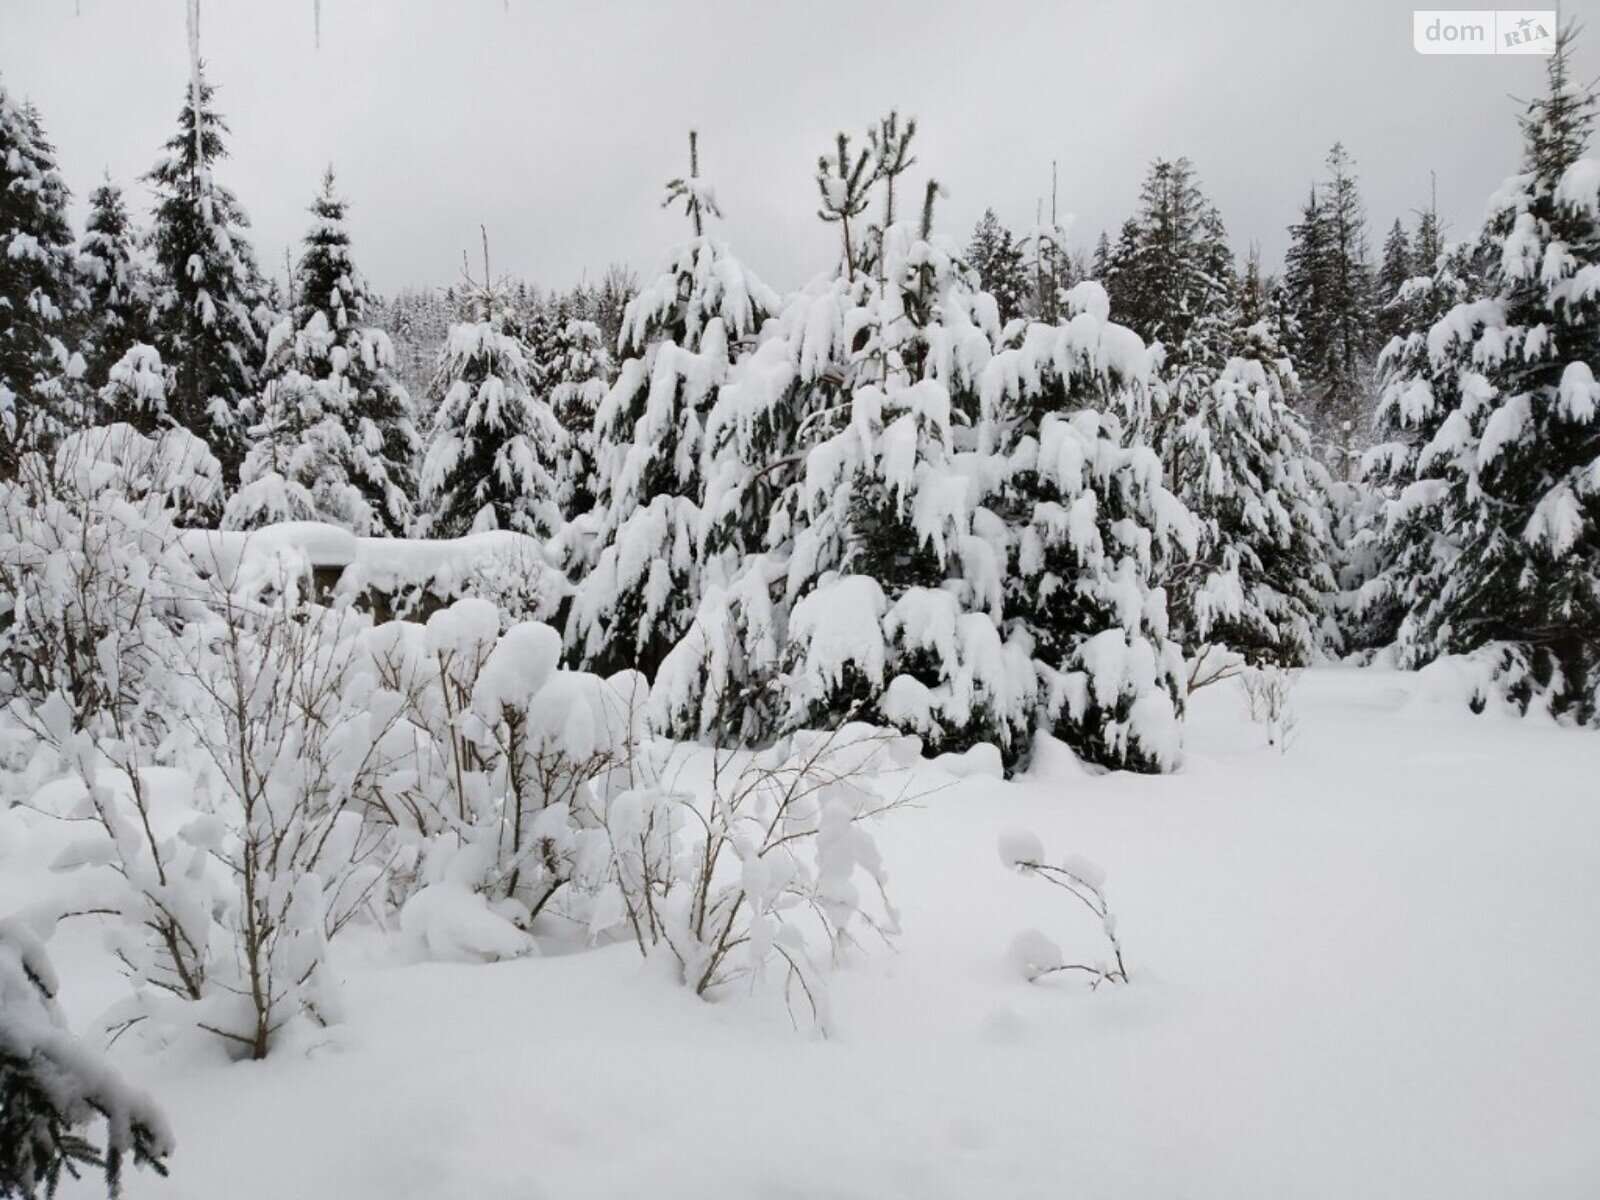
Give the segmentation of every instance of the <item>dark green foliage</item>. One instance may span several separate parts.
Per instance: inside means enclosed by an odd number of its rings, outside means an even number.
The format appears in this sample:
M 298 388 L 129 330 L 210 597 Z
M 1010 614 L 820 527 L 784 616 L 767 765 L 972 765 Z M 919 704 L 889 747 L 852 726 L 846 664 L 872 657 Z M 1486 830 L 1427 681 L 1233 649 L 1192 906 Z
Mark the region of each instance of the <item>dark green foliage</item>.
M 186 90 L 177 133 L 166 143 L 165 154 L 145 177 L 155 190 L 157 201 L 151 238 L 155 272 L 151 336 L 173 381 L 167 401 L 172 420 L 204 439 L 221 462 L 229 482 L 236 480 L 244 454 L 250 413 L 258 392 L 258 368 L 263 348 L 257 310 L 262 302 L 262 283 L 246 234 L 248 220 L 232 193 L 213 179 L 214 166 L 225 157 L 226 122 L 212 109 L 213 89 L 202 81 L 198 113 L 192 95 Z
M 53 151 L 31 106 L 17 104 L 0 86 L 0 479 L 11 475 L 25 446 L 50 444 L 72 421 L 76 383 L 66 339 L 84 303 L 73 263 L 73 247 L 67 217 L 68 191 L 56 169 Z

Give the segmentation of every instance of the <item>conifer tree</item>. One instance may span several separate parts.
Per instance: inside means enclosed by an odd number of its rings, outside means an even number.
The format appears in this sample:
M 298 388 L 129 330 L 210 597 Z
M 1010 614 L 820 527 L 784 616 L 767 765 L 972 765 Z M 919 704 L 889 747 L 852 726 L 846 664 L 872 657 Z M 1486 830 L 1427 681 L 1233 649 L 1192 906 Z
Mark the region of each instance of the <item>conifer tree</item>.
M 1400 333 L 1404 324 L 1404 315 L 1399 308 L 1400 289 L 1413 277 L 1417 265 L 1411 242 L 1400 220 L 1396 218 L 1385 240 L 1376 285 L 1376 300 L 1378 308 L 1377 332 L 1383 343 Z
M 1089 277 L 1104 286 L 1109 276 L 1113 254 L 1111 242 L 1108 234 L 1103 230 L 1096 242 L 1089 266 Z
M 17 103 L 0 85 L 0 479 L 14 472 L 24 446 L 47 446 L 82 414 L 73 412 L 84 361 L 67 346 L 72 327 L 84 306 L 67 217 L 68 191 L 56 168 L 54 153 L 31 106 Z
M 1404 283 L 1393 302 L 1401 326 L 1380 355 L 1377 442 L 1363 457 L 1363 481 L 1374 499 L 1351 540 L 1344 589 L 1350 596 L 1344 634 L 1348 650 L 1368 650 L 1400 642 L 1402 665 L 1418 666 L 1432 654 L 1420 654 L 1409 613 L 1421 610 L 1445 573 L 1451 570 L 1458 551 L 1452 532 L 1442 524 L 1443 474 L 1449 456 L 1434 441 L 1461 405 L 1460 372 L 1469 369 L 1465 343 L 1456 336 L 1430 346 L 1430 332 L 1451 311 L 1477 325 L 1484 315 L 1471 309 L 1474 248 L 1467 244 L 1438 255 L 1431 271 Z
M 1458 304 L 1436 322 L 1428 337 L 1431 365 L 1462 364 L 1444 380 L 1455 390 L 1439 430 L 1419 455 L 1419 468 L 1437 478 L 1437 523 L 1453 543 L 1416 582 L 1401 642 L 1410 659 L 1421 662 L 1439 653 L 1474 653 L 1488 661 L 1505 693 L 1520 706 L 1539 705 L 1589 724 L 1600 718 L 1600 472 L 1600 386 L 1593 367 L 1600 359 L 1600 161 L 1584 157 L 1594 112 L 1594 93 L 1571 80 L 1571 27 L 1559 32 L 1556 52 L 1547 62 L 1547 92 L 1526 106 L 1524 168 L 1497 193 L 1486 229 L 1487 265 L 1477 298 Z
M 1172 490 L 1199 522 L 1198 554 L 1176 564 L 1165 576 L 1174 636 L 1190 657 L 1190 689 L 1219 677 L 1235 654 L 1250 665 L 1306 666 L 1314 656 L 1325 599 L 1334 589 L 1322 472 L 1311 456 L 1308 435 L 1289 402 L 1295 386 L 1293 370 L 1266 321 L 1244 326 L 1239 308 L 1231 307 L 1223 320 L 1226 360 L 1215 372 L 1201 360 L 1179 377 L 1161 448 Z M 1192 327 L 1188 345 L 1202 340 L 1203 321 Z
M 533 391 L 534 369 L 525 346 L 511 331 L 514 326 L 507 302 L 490 275 L 485 235 L 484 283 L 468 285 L 475 319 L 452 325 L 440 354 L 430 391 L 435 414 L 421 473 L 422 534 L 435 537 L 457 537 L 480 530 L 509 529 L 547 539 L 559 526 L 557 467 L 563 453 L 564 435 L 547 401 Z
M 815 420 L 804 458 L 785 576 L 786 625 L 779 655 L 795 685 L 784 721 L 788 726 L 830 726 L 862 718 L 917 733 L 931 752 L 963 750 L 978 742 L 991 742 L 1011 764 L 1027 754 L 1036 687 L 1026 649 L 1003 631 L 1003 524 L 990 507 L 991 455 L 957 433 L 978 416 L 980 379 L 1000 335 L 999 311 L 949 241 L 931 232 L 937 184 L 929 181 L 920 225 L 897 223 L 882 238 L 882 282 L 833 292 L 848 304 L 820 310 L 842 317 L 833 345 L 841 360 L 822 377 L 823 397 L 838 395 L 837 423 Z M 820 417 L 825 397 L 802 406 Z
M 591 321 L 573 318 L 563 323 L 553 339 L 550 358 L 544 366 L 551 407 L 565 434 L 566 451 L 557 473 L 559 504 L 567 523 L 593 510 L 599 491 L 594 420 L 607 392 L 610 364 L 600 327 Z
M 1373 390 L 1372 366 L 1379 347 L 1375 325 L 1374 287 L 1369 263 L 1365 218 L 1351 159 L 1341 144 L 1335 144 L 1327 159 L 1327 178 L 1320 188 L 1314 187 L 1300 222 L 1292 227 L 1285 277 L 1287 297 L 1297 328 L 1297 342 L 1288 346 L 1305 390 L 1313 432 L 1343 476 L 1353 471 L 1356 453 L 1369 439 Z
M 127 1163 L 165 1175 L 174 1140 L 163 1114 L 147 1096 L 129 1086 L 103 1056 L 71 1034 L 57 998 L 58 980 L 42 945 L 17 920 L 0 920 L 0 1079 L 0 1196 L 24 1200 L 54 1196 L 64 1176 L 76 1178 L 84 1165 L 103 1171 L 109 1196 L 116 1197 Z M 102 1119 L 106 1125 L 103 1151 L 88 1136 Z
M 998 219 L 993 209 L 986 209 L 976 227 L 966 252 L 966 264 L 976 272 L 980 288 L 995 299 L 1002 323 L 1022 314 L 1031 286 L 1023 252 L 1011 233 Z
M 358 534 L 404 536 L 412 521 L 414 466 L 419 444 L 410 397 L 393 375 L 394 353 L 388 335 L 368 322 L 371 293 L 351 260 L 345 202 L 338 196 L 331 167 L 310 210 L 314 219 L 292 279 L 292 303 L 269 337 L 259 424 L 252 428 L 252 445 L 241 474 L 241 491 L 229 502 L 228 524 L 245 528 L 287 519 L 317 520 L 340 525 Z
M 258 390 L 258 368 L 263 348 L 261 326 L 262 283 L 246 234 L 248 220 L 233 194 L 213 178 L 214 165 L 225 156 L 226 123 L 212 108 L 213 90 L 197 69 L 198 87 L 187 88 L 177 131 L 166 144 L 165 153 L 145 177 L 155 190 L 157 200 L 151 237 L 154 263 L 151 340 L 172 378 L 167 401 L 172 421 L 202 438 L 221 461 L 229 482 L 236 481 L 246 447 L 246 435 Z
M 1031 325 L 1021 343 L 998 353 L 984 371 L 983 396 L 987 436 L 1002 456 L 1002 492 L 997 506 L 1008 528 L 1004 589 L 1008 624 L 1030 647 L 1037 679 L 1040 728 L 1059 737 L 1089 762 L 1139 771 L 1166 771 L 1177 764 L 1184 693 L 1182 650 L 1169 638 L 1166 596 L 1152 581 L 1158 563 L 1196 552 L 1195 521 L 1165 486 L 1160 459 L 1132 430 L 1147 418 L 1155 386 L 1156 358 L 1133 331 L 1109 321 L 1109 301 L 1099 284 L 1084 283 L 1069 298 L 1069 321 L 1059 326 Z
M 138 235 L 130 219 L 122 190 L 107 177 L 90 195 L 85 231 L 78 248 L 78 263 L 85 280 L 87 303 L 85 329 L 80 348 L 86 360 L 85 385 L 95 392 L 110 381 L 111 368 L 137 344 L 148 341 L 150 289 L 138 256 Z
M 732 371 L 709 417 L 702 602 L 691 629 L 662 664 L 653 698 L 665 727 L 690 735 L 748 744 L 800 726 L 833 726 L 858 717 L 916 732 L 934 752 L 992 741 L 1010 763 L 1025 755 L 1036 686 L 1027 653 L 1004 637 L 1000 624 L 1003 525 L 985 509 L 986 478 L 970 428 L 978 410 L 978 379 L 1000 333 L 998 310 L 950 241 L 931 233 L 938 184 L 928 182 L 919 221 L 899 220 L 872 241 L 877 270 L 868 274 L 847 247 L 837 273 L 792 296 L 765 328 L 758 348 Z M 818 174 L 827 212 L 844 227 L 850 212 L 868 210 L 876 187 L 888 191 L 886 172 L 852 195 L 849 138 L 843 134 Z
M 1216 304 L 1218 295 L 1226 290 L 1232 278 L 1232 257 L 1218 213 L 1201 192 L 1193 166 L 1187 158 L 1154 161 L 1143 185 L 1139 212 L 1125 224 L 1123 233 L 1107 265 L 1106 289 L 1112 305 L 1111 318 L 1140 334 L 1146 341 L 1161 341 L 1169 350 L 1184 343 L 1192 323 Z
M 683 635 L 696 611 L 699 549 L 697 536 L 704 490 L 701 462 L 706 417 L 745 340 L 754 338 L 765 318 L 779 307 L 778 297 L 737 260 L 727 244 L 707 233 L 707 220 L 720 216 L 714 185 L 700 175 L 697 136 L 690 132 L 690 173 L 669 183 L 666 204 L 682 203 L 694 236 L 669 254 L 661 274 L 628 303 L 620 341 L 618 377 L 599 407 L 595 424 L 598 500 L 592 564 L 575 596 L 567 637 L 586 668 L 605 674 L 631 667 L 652 675 L 665 654 Z

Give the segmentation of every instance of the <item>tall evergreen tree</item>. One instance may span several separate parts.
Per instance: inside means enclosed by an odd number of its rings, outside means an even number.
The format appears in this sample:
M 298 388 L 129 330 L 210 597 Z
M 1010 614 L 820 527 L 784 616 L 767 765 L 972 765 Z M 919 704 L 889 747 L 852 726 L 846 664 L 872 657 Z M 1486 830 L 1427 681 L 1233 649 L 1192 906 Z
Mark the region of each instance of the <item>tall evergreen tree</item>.
M 967 264 L 977 275 L 980 288 L 995 299 L 1003 323 L 1021 314 L 1029 292 L 1030 282 L 1022 250 L 1009 230 L 1001 224 L 993 209 L 987 209 L 976 226 L 966 252 Z
M 67 213 L 68 191 L 56 168 L 53 149 L 45 138 L 36 112 L 28 105 L 16 103 L 0 85 L 0 479 L 12 474 L 24 445 L 51 443 L 74 417 L 71 407 L 84 362 L 68 349 L 67 337 L 85 302 L 77 275 Z
M 1489 658 L 1501 686 L 1521 706 L 1537 703 L 1589 724 L 1600 718 L 1600 448 L 1600 287 L 1600 160 L 1584 157 L 1595 107 L 1594 93 L 1571 80 L 1571 27 L 1559 32 L 1556 52 L 1547 62 L 1547 92 L 1529 104 L 1522 119 L 1525 142 L 1523 169 L 1497 193 L 1486 229 L 1487 269 L 1477 298 L 1451 308 L 1428 335 L 1429 352 L 1437 359 L 1453 353 L 1463 365 L 1446 379 L 1456 391 L 1451 413 L 1419 457 L 1435 467 L 1438 523 L 1454 543 L 1417 582 L 1403 642 L 1414 661 L 1440 653 L 1479 653 Z
M 1166 599 L 1153 579 L 1159 563 L 1196 552 L 1194 520 L 1164 485 L 1161 461 L 1134 433 L 1154 403 L 1156 359 L 1135 332 L 1109 321 L 1109 301 L 1100 285 L 1086 282 L 1070 296 L 1066 324 L 1030 326 L 1021 344 L 998 352 L 983 373 L 986 437 L 1000 453 L 1000 494 L 993 503 L 1005 526 L 1004 599 L 1008 631 L 1029 646 L 1037 681 L 1038 727 L 1062 739 L 1086 760 L 1114 768 L 1151 772 L 1172 769 L 1178 761 L 1184 695 L 1182 650 L 1169 638 Z
M 264 372 L 268 390 L 241 477 L 242 488 L 229 505 L 229 524 L 247 527 L 284 519 L 313 519 L 341 525 L 359 534 L 404 536 L 411 524 L 419 441 L 410 397 L 393 374 L 395 354 L 388 335 L 368 322 L 371 293 L 351 260 L 345 201 L 338 196 L 331 167 L 310 210 L 313 220 L 292 280 L 292 304 L 270 335 Z
M 1371 650 L 1400 641 L 1402 665 L 1418 666 L 1432 654 L 1421 653 L 1410 613 L 1424 609 L 1441 578 L 1451 570 L 1460 549 L 1453 531 L 1443 524 L 1443 473 L 1449 456 L 1435 442 L 1448 421 L 1459 428 L 1462 372 L 1470 369 L 1464 341 L 1456 335 L 1430 345 L 1430 332 L 1451 311 L 1472 321 L 1474 329 L 1485 314 L 1468 306 L 1473 288 L 1473 246 L 1462 246 L 1437 256 L 1432 271 L 1404 283 L 1393 302 L 1401 326 L 1379 357 L 1378 442 L 1363 456 L 1363 484 L 1373 492 L 1373 503 L 1351 539 L 1349 577 L 1341 581 L 1351 598 L 1344 633 L 1348 650 Z
M 1369 261 L 1365 217 L 1351 159 L 1341 144 L 1335 144 L 1327 157 L 1327 178 L 1320 187 L 1314 187 L 1300 222 L 1292 227 L 1285 277 L 1287 296 L 1298 331 L 1297 342 L 1289 347 L 1304 387 L 1313 431 L 1343 475 L 1354 470 L 1355 452 L 1368 441 L 1373 403 L 1373 364 L 1378 349 L 1372 273 Z
M 1415 274 L 1416 261 L 1411 241 L 1401 221 L 1396 218 L 1385 240 L 1376 285 L 1375 297 L 1378 309 L 1376 330 L 1383 343 L 1400 333 L 1404 325 L 1404 316 L 1399 307 L 1400 290 Z
M 1102 230 L 1097 240 L 1089 265 L 1089 278 L 1099 282 L 1104 286 L 1110 272 L 1113 255 L 1113 248 L 1108 234 Z
M 1196 321 L 1184 346 L 1216 340 L 1226 358 L 1219 368 L 1211 366 L 1213 351 L 1184 354 L 1190 361 L 1171 383 L 1171 407 L 1157 443 L 1168 468 L 1169 487 L 1199 521 L 1197 553 L 1169 565 L 1161 575 L 1167 589 L 1173 635 L 1190 657 L 1190 687 L 1218 678 L 1236 655 L 1251 665 L 1305 666 L 1316 651 L 1322 611 L 1334 586 L 1322 471 L 1311 456 L 1308 435 L 1289 401 L 1297 381 L 1268 321 L 1244 325 L 1241 309 L 1232 305 L 1222 314 Z
M 454 324 L 440 353 L 431 390 L 435 415 L 421 474 L 422 533 L 436 537 L 456 537 L 479 530 L 510 529 L 543 538 L 553 535 L 560 523 L 556 469 L 562 453 L 563 433 L 547 401 L 533 390 L 534 371 L 524 344 L 508 330 L 507 304 L 490 281 L 485 263 L 485 283 L 473 293 L 476 320 Z
M 213 179 L 214 165 L 225 156 L 226 123 L 212 108 L 213 88 L 201 77 L 198 89 L 187 89 L 177 132 L 166 144 L 164 155 L 146 176 L 157 197 L 151 240 L 155 272 L 152 295 L 152 340 L 172 378 L 167 402 L 172 420 L 205 440 L 222 463 L 229 482 L 236 481 L 246 447 L 246 435 L 258 389 L 258 367 L 263 351 L 260 323 L 262 283 L 246 233 L 249 221 L 232 193 Z
M 85 384 L 96 392 L 109 382 L 111 370 L 134 345 L 147 341 L 149 318 L 149 287 L 137 253 L 139 236 L 130 218 L 122 190 L 107 177 L 90 195 L 85 231 L 78 248 L 78 264 L 84 276 L 88 303 L 84 334 L 79 344 L 86 361 Z
M 619 373 L 597 412 L 595 424 L 599 519 L 593 542 L 593 561 L 575 597 L 567 635 L 582 663 L 601 674 L 632 667 L 650 674 L 688 627 L 698 603 L 698 529 L 704 492 L 702 465 L 705 419 L 746 339 L 753 339 L 766 317 L 780 306 L 776 294 L 744 267 L 726 243 L 707 233 L 707 221 L 720 215 L 713 184 L 699 174 L 698 139 L 690 133 L 690 172 L 669 184 L 666 204 L 682 203 L 694 236 L 669 254 L 661 274 L 629 302 L 622 326 Z
M 1143 185 L 1139 212 L 1124 225 L 1123 233 L 1107 265 L 1106 289 L 1112 305 L 1112 318 L 1139 333 L 1146 341 L 1160 341 L 1170 349 L 1184 343 L 1192 323 L 1216 304 L 1216 297 L 1227 290 L 1232 278 L 1232 258 L 1218 212 L 1202 193 L 1193 167 L 1187 158 L 1154 161 Z
M 558 471 L 558 501 L 567 522 L 592 511 L 599 491 L 594 420 L 608 390 L 610 366 L 600 327 L 590 321 L 573 318 L 562 323 L 552 343 L 551 356 L 544 366 L 550 405 L 565 434 L 566 451 Z

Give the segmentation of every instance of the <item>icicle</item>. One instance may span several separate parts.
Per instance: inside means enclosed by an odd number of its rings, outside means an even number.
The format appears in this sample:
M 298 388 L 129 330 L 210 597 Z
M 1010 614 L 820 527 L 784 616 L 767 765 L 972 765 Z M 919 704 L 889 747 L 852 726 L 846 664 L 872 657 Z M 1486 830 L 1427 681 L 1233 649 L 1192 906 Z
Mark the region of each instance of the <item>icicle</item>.
M 313 0 L 314 8 L 314 36 L 316 49 L 320 50 L 320 31 L 322 4 L 320 0 Z

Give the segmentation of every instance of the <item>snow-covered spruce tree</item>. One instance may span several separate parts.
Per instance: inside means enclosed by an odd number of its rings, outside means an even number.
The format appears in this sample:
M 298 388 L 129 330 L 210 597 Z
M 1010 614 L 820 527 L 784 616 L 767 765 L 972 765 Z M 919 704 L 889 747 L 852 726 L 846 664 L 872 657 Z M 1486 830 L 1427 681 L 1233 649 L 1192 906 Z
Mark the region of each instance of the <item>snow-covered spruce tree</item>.
M 1396 218 L 1385 239 L 1375 284 L 1374 296 L 1377 313 L 1377 333 L 1384 344 L 1403 331 L 1404 321 L 1400 298 L 1400 291 L 1408 281 L 1418 274 L 1419 259 L 1415 253 L 1410 239 L 1401 221 Z
M 590 511 L 597 501 L 599 488 L 594 421 L 607 392 L 610 363 L 599 326 L 590 321 L 573 318 L 563 323 L 552 340 L 550 357 L 544 366 L 550 406 L 566 434 L 565 451 L 557 473 L 558 503 L 567 523 Z
M 1021 247 L 1008 229 L 1001 224 L 993 209 L 986 209 L 975 228 L 964 257 L 971 269 L 976 272 L 981 289 L 995 298 L 1002 323 L 1022 314 L 1033 284 Z
M 1201 191 L 1192 165 L 1187 158 L 1154 161 L 1142 186 L 1139 212 L 1127 222 L 1107 265 L 1107 278 L 1102 281 L 1110 300 L 1112 319 L 1134 330 L 1147 342 L 1161 341 L 1170 351 L 1185 343 L 1191 323 L 1217 307 L 1217 297 L 1226 290 L 1232 274 L 1232 258 L 1217 210 Z
M 1312 457 L 1308 434 L 1288 400 L 1296 385 L 1293 369 L 1266 321 L 1240 329 L 1241 311 L 1230 298 L 1221 314 L 1197 319 L 1179 354 L 1188 360 L 1171 381 L 1169 405 L 1158 438 L 1170 488 L 1199 521 L 1198 554 L 1171 563 L 1160 574 L 1168 595 L 1172 634 L 1190 658 L 1190 689 L 1218 678 L 1236 655 L 1249 665 L 1304 666 L 1311 660 L 1318 642 L 1322 611 L 1335 585 L 1325 507 L 1325 472 Z M 1220 325 L 1223 362 L 1217 367 L 1190 346 L 1209 340 L 1206 327 Z
M 789 584 L 796 537 L 808 528 L 805 468 L 808 450 L 847 427 L 850 417 L 849 395 L 863 364 L 853 354 L 852 339 L 878 292 L 877 280 L 861 272 L 846 276 L 840 269 L 787 296 L 780 311 L 764 323 L 758 347 L 735 365 L 706 418 L 704 465 L 705 495 L 699 531 L 701 598 L 692 626 L 659 667 L 652 695 L 658 725 L 679 736 L 706 738 L 721 746 L 763 744 L 787 724 L 790 703 L 780 670 L 792 589 Z M 810 578 L 810 567 L 794 563 L 796 587 Z
M 512 331 L 505 299 L 489 277 L 486 261 L 484 284 L 472 289 L 473 320 L 452 325 L 439 356 L 430 392 L 434 417 L 421 473 L 422 533 L 434 537 L 456 537 L 480 530 L 507 529 L 546 539 L 560 527 L 558 469 L 563 453 L 564 434 L 546 399 L 534 391 L 533 365 L 526 347 Z
M 1422 456 L 1444 458 L 1440 527 L 1452 533 L 1457 551 L 1435 594 L 1412 611 L 1417 658 L 1443 653 L 1475 653 L 1492 664 L 1500 688 L 1520 707 L 1540 706 L 1586 724 L 1600 719 L 1600 442 L 1600 245 L 1600 160 L 1585 157 L 1596 98 L 1570 78 L 1571 27 L 1560 32 L 1544 96 L 1530 103 L 1522 121 L 1526 140 L 1523 168 L 1495 197 L 1485 233 L 1494 252 L 1483 286 L 1484 301 L 1459 305 L 1436 324 L 1429 345 L 1455 335 L 1470 346 L 1470 369 L 1459 373 L 1460 400 Z
M 620 372 L 595 416 L 598 501 L 592 565 L 577 590 L 566 633 L 569 646 L 583 666 L 605 674 L 632 667 L 652 676 L 665 655 L 687 630 L 698 605 L 698 533 L 704 488 L 701 467 L 706 417 L 744 344 L 779 305 L 778 297 L 736 258 L 727 244 L 706 233 L 706 220 L 720 215 L 713 185 L 699 175 L 696 137 L 690 133 L 690 174 L 669 183 L 667 205 L 682 200 L 693 229 L 692 239 L 669 254 L 662 273 L 629 303 L 619 344 Z
M 1181 743 L 1179 721 L 1185 692 L 1182 652 L 1169 638 L 1165 593 L 1151 582 L 1157 561 L 1196 551 L 1195 520 L 1164 485 L 1159 457 L 1129 435 L 1130 426 L 1144 421 L 1154 385 L 1155 357 L 1134 332 L 1109 321 L 1109 301 L 1099 284 L 1083 283 L 1068 296 L 1070 317 L 1061 325 L 1031 324 L 1019 344 L 996 353 L 983 373 L 982 394 L 986 432 L 1003 456 L 1003 483 L 997 508 L 1007 523 L 1004 607 L 1012 637 L 1027 640 L 1039 682 L 1040 728 L 1062 739 L 1085 759 L 1111 767 L 1160 772 L 1176 765 Z
M 1368 439 L 1373 390 L 1372 367 L 1378 347 L 1371 266 L 1369 262 L 1365 215 L 1350 157 L 1341 144 L 1334 145 L 1327 158 L 1327 181 L 1313 188 L 1301 221 L 1291 228 L 1291 244 L 1286 259 L 1285 282 L 1289 304 L 1295 318 L 1298 340 L 1288 347 L 1304 386 L 1313 435 L 1340 476 L 1353 475 L 1360 449 Z
M 1034 688 L 1026 655 L 999 634 L 1002 525 L 982 507 L 992 476 L 972 434 L 979 375 L 1001 330 L 995 301 L 980 291 L 949 240 L 931 236 L 931 183 L 920 228 L 902 222 L 867 240 L 880 270 L 870 274 L 858 265 L 855 225 L 879 182 L 843 136 L 818 168 L 824 218 L 841 225 L 841 267 L 794 296 L 764 329 L 759 347 L 733 370 L 709 417 L 702 604 L 692 628 L 661 668 L 652 699 L 668 729 L 725 743 L 760 742 L 785 729 L 868 720 L 915 732 L 935 751 L 992 741 L 1013 762 L 1025 752 Z M 896 140 L 897 161 L 909 147 Z
M 67 215 L 68 191 L 56 168 L 54 153 L 31 106 L 16 102 L 0 85 L 0 317 L 0 479 L 14 473 L 25 445 L 46 445 L 80 415 L 71 411 L 83 360 L 69 351 L 66 340 L 84 304 Z
M 104 1058 L 70 1033 L 56 997 L 59 984 L 43 946 L 15 919 L 0 921 L 0 1110 L 0 1196 L 22 1200 L 54 1195 L 64 1176 L 76 1178 L 82 1166 L 102 1170 L 110 1196 L 118 1195 L 125 1161 L 164 1175 L 173 1140 L 164 1116 L 146 1095 L 128 1086 Z M 104 1119 L 106 1126 L 103 1151 L 87 1137 L 88 1129 Z
M 1304 432 L 1285 395 L 1295 387 L 1293 368 L 1275 339 L 1271 322 L 1256 314 L 1264 306 L 1258 265 L 1249 264 L 1245 283 L 1237 282 L 1221 216 L 1203 194 L 1187 159 L 1155 162 L 1143 188 L 1140 211 L 1127 226 L 1109 267 L 1128 324 L 1139 334 L 1165 346 L 1159 370 L 1162 387 L 1136 422 L 1138 436 L 1159 455 L 1169 488 L 1199 520 L 1198 555 L 1158 555 L 1156 577 L 1167 590 L 1172 635 L 1190 658 L 1190 688 L 1210 681 L 1239 661 L 1303 665 L 1313 652 L 1323 593 L 1331 589 L 1322 493 Z
M 834 727 L 857 718 L 918 734 L 930 752 L 963 750 L 979 742 L 992 743 L 1010 764 L 1027 754 L 1036 687 L 1025 649 L 1002 635 L 1004 523 L 986 506 L 998 474 L 993 457 L 981 451 L 969 428 L 978 410 L 979 380 L 1001 331 L 994 297 L 981 293 L 953 243 L 932 233 L 932 203 L 938 184 L 928 182 L 920 228 L 901 221 L 881 237 L 881 285 L 859 292 L 858 308 L 845 312 L 836 373 L 847 382 L 835 428 L 805 449 L 797 525 L 787 565 L 788 622 L 782 651 L 791 695 L 787 722 L 793 727 Z M 837 177 L 818 179 L 826 199 Z
M 283 520 L 316 520 L 343 526 L 360 535 L 404 535 L 411 525 L 418 437 L 409 396 L 393 374 L 394 352 L 387 334 L 367 322 L 370 292 L 351 260 L 344 201 L 338 196 L 331 167 L 310 210 L 314 219 L 293 279 L 292 306 L 269 335 L 259 423 L 252 428 L 252 445 L 241 472 L 241 488 L 230 501 L 224 523 L 233 528 L 250 528 Z
M 213 90 L 197 69 L 195 85 L 187 88 L 177 131 L 167 143 L 164 154 L 145 177 L 157 195 L 151 238 L 153 253 L 151 340 L 172 378 L 167 398 L 170 419 L 206 441 L 223 465 L 230 484 L 237 479 L 246 448 L 246 432 L 258 390 L 258 369 L 263 347 L 258 309 L 262 296 L 259 273 L 245 233 L 249 221 L 232 193 L 213 179 L 214 164 L 225 156 L 226 123 L 212 108 Z
M 86 320 L 79 347 L 86 361 L 85 385 L 96 392 L 109 382 L 112 369 L 136 345 L 148 341 L 149 301 L 148 283 L 139 259 L 139 236 L 130 219 L 123 192 L 108 176 L 90 195 L 85 230 L 78 247 L 78 265 L 84 279 L 87 299 Z
M 1434 442 L 1463 401 L 1462 371 L 1471 371 L 1470 344 L 1491 311 L 1490 302 L 1472 302 L 1482 257 L 1479 245 L 1457 245 L 1437 255 L 1430 271 L 1404 283 L 1390 305 L 1399 325 L 1379 357 L 1379 395 L 1375 445 L 1363 456 L 1362 481 L 1370 496 L 1368 507 L 1342 556 L 1341 621 L 1347 650 L 1371 650 L 1398 643 L 1402 662 L 1415 667 L 1432 654 L 1419 655 L 1410 613 L 1422 610 L 1453 568 L 1459 549 L 1454 530 L 1443 524 L 1444 474 L 1450 459 L 1447 444 Z M 1451 324 L 1440 322 L 1454 312 Z

